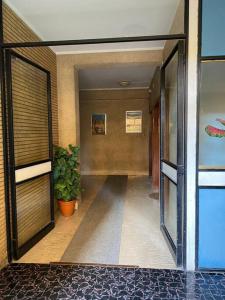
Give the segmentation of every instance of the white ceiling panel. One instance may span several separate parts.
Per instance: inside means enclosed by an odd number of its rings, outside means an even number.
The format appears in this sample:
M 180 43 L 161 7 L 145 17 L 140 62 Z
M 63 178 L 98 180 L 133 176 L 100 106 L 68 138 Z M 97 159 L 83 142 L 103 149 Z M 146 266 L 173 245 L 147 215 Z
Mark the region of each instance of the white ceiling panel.
M 3 0 L 44 40 L 65 40 L 88 39 L 133 36 L 154 35 L 168 34 L 170 30 L 179 2 L 183 0 L 98 0 L 19 0 Z
M 151 80 L 155 71 L 157 64 L 123 64 L 117 65 L 107 67 L 103 67 L 84 69 L 79 69 L 79 84 L 81 90 L 92 89 L 116 89 L 121 88 L 120 83 L 122 81 L 127 81 L 130 83 L 128 88 L 148 88 Z

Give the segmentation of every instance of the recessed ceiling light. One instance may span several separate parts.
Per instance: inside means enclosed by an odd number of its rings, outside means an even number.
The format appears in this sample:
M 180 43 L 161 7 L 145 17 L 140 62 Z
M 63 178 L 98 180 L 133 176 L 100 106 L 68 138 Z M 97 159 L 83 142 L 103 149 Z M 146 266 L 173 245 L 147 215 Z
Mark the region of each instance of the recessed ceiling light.
M 131 82 L 130 84 L 130 81 L 122 80 L 124 81 L 120 81 L 119 84 L 121 87 L 126 87 L 130 86 Z

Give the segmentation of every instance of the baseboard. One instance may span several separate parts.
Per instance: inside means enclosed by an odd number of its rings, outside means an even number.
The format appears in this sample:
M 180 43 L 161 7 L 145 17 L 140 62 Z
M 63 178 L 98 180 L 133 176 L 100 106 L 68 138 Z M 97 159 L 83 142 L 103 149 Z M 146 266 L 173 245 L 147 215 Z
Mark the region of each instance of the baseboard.
M 113 171 L 97 170 L 93 170 L 89 171 L 81 170 L 81 175 L 97 175 L 102 176 L 115 175 L 119 175 L 136 176 L 149 176 L 149 172 L 147 171 L 136 171 L 118 170 Z

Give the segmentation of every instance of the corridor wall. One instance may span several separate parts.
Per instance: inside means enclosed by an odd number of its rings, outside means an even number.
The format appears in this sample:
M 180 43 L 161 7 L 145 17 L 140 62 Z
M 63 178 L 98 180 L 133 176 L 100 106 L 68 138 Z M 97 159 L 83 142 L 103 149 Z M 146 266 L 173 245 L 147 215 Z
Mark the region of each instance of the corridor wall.
M 134 90 L 129 90 L 80 91 L 80 123 L 81 145 L 81 170 L 82 174 L 91 175 L 149 175 L 149 137 L 150 125 L 149 102 L 149 94 L 147 89 Z M 142 111 L 142 133 L 126 133 L 126 111 Z M 107 130 L 106 135 L 92 135 L 91 126 L 91 118 L 93 113 L 99 113 L 106 114 L 107 120 L 106 119 Z

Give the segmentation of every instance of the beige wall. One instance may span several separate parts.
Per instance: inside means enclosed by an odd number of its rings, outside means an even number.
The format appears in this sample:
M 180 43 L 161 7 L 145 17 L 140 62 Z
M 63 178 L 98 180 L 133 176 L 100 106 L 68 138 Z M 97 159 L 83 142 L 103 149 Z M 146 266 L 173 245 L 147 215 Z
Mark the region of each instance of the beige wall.
M 28 49 L 17 49 L 16 51 L 37 63 L 47 69 L 51 72 L 52 84 L 52 111 L 53 131 L 53 135 L 54 143 L 57 144 L 58 142 L 58 111 L 57 98 L 56 75 L 57 75 L 56 68 L 56 55 L 49 49 L 51 48 L 43 47 L 42 48 Z M 4 25 L 4 42 L 11 42 L 40 40 L 24 22 L 6 5 L 4 3 L 3 7 Z M 5 205 L 4 182 L 3 157 L 2 140 L 2 130 L 0 130 L 0 195 L 0 267 L 5 265 L 7 262 L 6 229 L 5 218 Z
M 79 54 L 59 55 L 57 56 L 58 88 L 59 116 L 59 144 L 66 147 L 70 143 L 75 144 L 79 144 L 79 124 L 77 112 L 78 110 L 78 103 L 77 99 L 78 95 L 78 91 L 77 80 L 75 80 L 75 76 L 77 76 L 76 69 L 88 67 L 95 67 L 99 65 L 105 65 L 109 66 L 114 64 L 127 63 L 148 63 L 150 62 L 161 63 L 162 59 L 162 51 L 158 50 L 153 51 L 149 50 L 150 51 L 143 51 L 135 52 L 131 51 L 127 52 L 98 53 L 86 54 Z
M 149 95 L 147 90 L 124 90 L 112 91 L 86 91 L 80 93 L 80 109 L 81 143 L 81 168 L 82 174 L 106 175 L 113 174 L 144 175 L 149 175 L 149 130 L 150 126 L 149 111 Z M 125 113 L 130 110 L 141 110 L 143 113 L 143 129 L 142 133 L 127 134 L 125 130 Z M 107 134 L 104 136 L 91 135 L 91 117 L 92 113 L 107 113 Z

